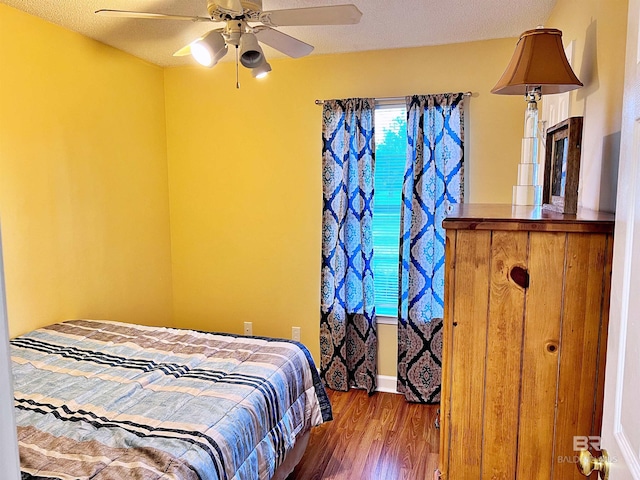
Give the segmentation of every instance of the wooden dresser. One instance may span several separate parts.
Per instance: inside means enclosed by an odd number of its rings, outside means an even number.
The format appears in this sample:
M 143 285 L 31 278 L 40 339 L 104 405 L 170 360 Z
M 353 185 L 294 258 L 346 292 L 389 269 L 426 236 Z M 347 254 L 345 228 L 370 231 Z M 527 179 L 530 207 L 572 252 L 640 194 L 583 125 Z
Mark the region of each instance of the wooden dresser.
M 454 207 L 443 224 L 446 230 L 445 309 L 441 419 L 440 468 L 443 480 L 507 479 L 512 480 L 566 480 L 582 478 L 575 465 L 574 436 L 599 435 L 601 426 L 614 222 L 612 215 L 586 211 L 570 216 L 527 207 L 467 204 Z

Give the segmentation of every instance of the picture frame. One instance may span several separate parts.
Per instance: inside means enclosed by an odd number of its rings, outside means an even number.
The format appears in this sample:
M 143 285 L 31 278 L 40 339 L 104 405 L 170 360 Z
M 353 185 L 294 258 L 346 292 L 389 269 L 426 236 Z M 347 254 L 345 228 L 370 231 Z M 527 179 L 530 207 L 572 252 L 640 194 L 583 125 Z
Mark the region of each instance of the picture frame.
M 544 169 L 544 180 L 542 196 L 543 207 L 562 213 L 573 215 L 577 213 L 577 202 L 579 182 L 582 137 L 583 117 L 571 117 L 548 128 L 546 132 L 546 145 Z

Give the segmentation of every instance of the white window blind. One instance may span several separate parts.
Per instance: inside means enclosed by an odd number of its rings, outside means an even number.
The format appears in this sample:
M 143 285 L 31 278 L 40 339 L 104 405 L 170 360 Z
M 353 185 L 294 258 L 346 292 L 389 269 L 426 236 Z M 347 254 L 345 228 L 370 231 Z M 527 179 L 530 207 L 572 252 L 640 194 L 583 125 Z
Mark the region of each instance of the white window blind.
M 398 303 L 398 275 L 401 199 L 407 145 L 406 122 L 406 108 L 404 103 L 397 104 L 377 104 L 375 114 L 375 164 L 373 221 L 372 226 L 374 254 L 373 261 L 376 315 L 397 317 Z

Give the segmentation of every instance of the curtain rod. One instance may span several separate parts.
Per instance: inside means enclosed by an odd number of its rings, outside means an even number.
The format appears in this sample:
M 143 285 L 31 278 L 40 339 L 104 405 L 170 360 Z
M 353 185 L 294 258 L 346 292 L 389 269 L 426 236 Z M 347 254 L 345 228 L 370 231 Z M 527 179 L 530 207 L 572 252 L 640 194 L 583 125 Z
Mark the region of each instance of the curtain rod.
M 377 97 L 374 99 L 378 101 L 378 100 L 386 102 L 399 102 L 404 101 L 406 97 Z M 325 102 L 325 100 L 322 100 L 316 99 L 315 102 L 316 105 L 323 105 Z M 469 91 L 463 93 L 464 96 L 468 96 L 469 97 L 473 95 L 473 93 Z

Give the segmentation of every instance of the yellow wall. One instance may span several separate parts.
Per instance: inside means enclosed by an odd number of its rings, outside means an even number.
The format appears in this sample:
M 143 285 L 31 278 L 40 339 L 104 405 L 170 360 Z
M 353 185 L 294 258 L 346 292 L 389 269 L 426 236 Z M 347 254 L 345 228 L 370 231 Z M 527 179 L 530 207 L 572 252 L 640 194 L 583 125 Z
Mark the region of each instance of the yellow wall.
M 10 334 L 14 336 L 36 327 L 71 318 L 97 318 L 165 324 L 171 323 L 171 272 L 163 73 L 162 69 L 87 38 L 0 4 L 0 201 Z
M 291 326 L 301 326 L 303 341 L 319 359 L 319 282 L 321 226 L 321 107 L 314 104 L 314 99 L 357 97 L 382 97 L 471 90 L 476 95 L 469 101 L 470 128 L 466 139 L 470 150 L 465 169 L 470 179 L 467 202 L 509 202 L 519 160 L 524 102 L 520 97 L 497 96 L 489 93 L 504 69 L 516 44 L 514 38 L 444 46 L 272 60 L 273 71 L 265 80 L 255 80 L 241 67 L 241 89 L 236 90 L 234 64 L 223 63 L 210 70 L 196 67 L 169 68 L 165 72 L 174 298 L 174 320 L 179 326 L 240 332 L 244 321 L 253 321 L 255 334 L 291 337 Z M 396 328 L 380 327 L 381 374 L 395 375 Z
M 469 181 L 466 202 L 509 202 L 519 159 L 524 102 L 520 97 L 496 96 L 489 93 L 512 55 L 515 38 L 420 48 L 272 60 L 273 73 L 261 82 L 241 68 L 241 90 L 235 90 L 234 65 L 226 62 L 211 70 L 193 67 L 161 69 L 76 34 L 0 5 L 0 215 L 2 220 L 11 335 L 65 318 L 94 317 L 240 332 L 244 321 L 253 321 L 255 334 L 290 337 L 291 326 L 302 326 L 302 338 L 318 360 L 319 282 L 321 206 L 320 161 L 321 109 L 313 103 L 316 98 L 375 97 L 471 90 L 475 95 L 469 102 L 466 171 Z M 559 0 L 546 26 L 563 29 L 565 43 L 575 39 L 574 67 L 586 86 L 572 94 L 572 115 L 585 115 L 581 203 L 592 207 L 601 204 L 601 170 L 608 173 L 619 128 L 627 1 Z M 380 374 L 395 375 L 395 326 L 380 326 Z
M 615 184 L 617 173 L 621 120 L 628 1 L 624 0 L 559 0 L 545 26 L 562 29 L 564 45 L 575 39 L 575 49 L 572 63 L 575 72 L 585 86 L 571 93 L 570 116 L 584 116 L 579 200 L 580 204 L 590 209 L 614 211 L 615 202 Z

